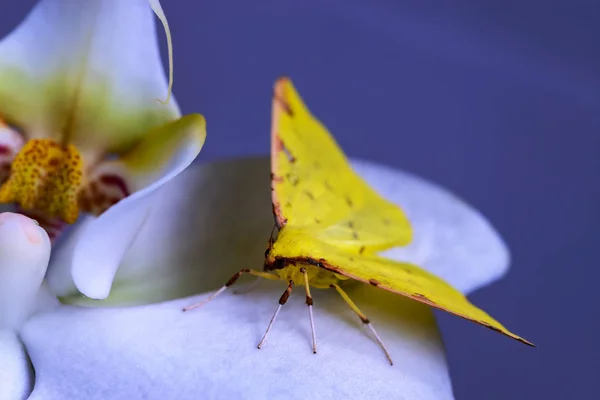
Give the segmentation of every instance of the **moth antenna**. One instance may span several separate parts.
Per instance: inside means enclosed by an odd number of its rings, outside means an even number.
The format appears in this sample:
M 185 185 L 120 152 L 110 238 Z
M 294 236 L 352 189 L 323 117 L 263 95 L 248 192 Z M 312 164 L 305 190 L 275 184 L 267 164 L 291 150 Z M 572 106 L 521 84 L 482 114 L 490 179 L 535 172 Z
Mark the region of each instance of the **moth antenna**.
M 278 227 L 276 223 L 274 223 L 270 236 L 270 239 L 273 240 L 274 240 L 274 238 L 275 230 L 279 228 Z
M 281 308 L 287 301 L 291 293 L 293 286 L 293 281 L 290 280 L 288 286 L 284 292 L 279 299 L 279 303 L 276 309 L 262 338 L 257 347 L 260 349 L 263 347 L 269 333 L 272 327 Z
M 344 292 L 340 286 L 336 284 L 332 284 L 331 287 L 336 289 L 336 290 L 352 310 L 356 313 L 365 326 L 366 324 L 370 330 L 375 338 L 377 342 L 384 352 L 386 357 L 391 365 L 393 365 L 393 361 L 383 342 L 373 326 L 365 314 L 361 312 L 361 311 L 345 292 Z
M 233 275 L 225 285 L 205 299 L 201 301 L 191 305 L 184 308 L 183 309 L 184 312 L 197 308 L 211 301 L 231 286 L 236 283 L 241 276 L 246 273 L 262 278 L 273 280 L 281 280 L 277 276 L 266 272 L 258 271 L 250 269 L 243 269 Z
M 313 353 L 315 354 L 317 353 L 316 344 L 316 337 L 314 321 L 313 316 L 313 300 L 311 295 L 310 290 L 308 275 L 306 270 L 303 266 L 300 270 L 304 277 L 304 281 L 306 293 L 306 303 L 308 307 L 311 328 L 312 340 Z

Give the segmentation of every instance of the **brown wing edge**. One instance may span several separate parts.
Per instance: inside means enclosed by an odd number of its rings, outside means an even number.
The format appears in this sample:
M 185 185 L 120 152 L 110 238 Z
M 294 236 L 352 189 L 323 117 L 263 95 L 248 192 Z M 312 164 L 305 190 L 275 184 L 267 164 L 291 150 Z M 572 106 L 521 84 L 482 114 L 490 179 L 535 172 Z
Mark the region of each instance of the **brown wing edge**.
M 290 79 L 287 77 L 279 77 L 274 85 L 274 90 L 272 102 L 271 142 L 271 189 L 273 213 L 279 228 L 283 227 L 287 222 L 286 218 L 282 215 L 280 204 L 274 186 L 276 182 L 277 173 L 278 169 L 277 156 L 279 152 L 283 151 L 282 145 L 278 135 L 279 119 L 282 113 L 293 114 L 289 106 L 285 100 L 285 96 L 286 86 L 290 84 Z
M 294 261 L 305 262 L 330 271 L 367 284 L 389 291 L 420 302 L 449 313 L 484 326 L 492 330 L 502 334 L 529 346 L 533 347 L 537 347 L 536 345 L 516 335 L 509 332 L 503 332 L 496 328 L 490 325 L 486 322 L 473 319 L 459 313 L 456 313 L 440 306 L 423 295 L 416 295 L 412 296 L 402 292 L 396 291 L 383 285 L 375 279 L 368 280 L 346 273 L 335 266 L 328 263 L 326 260 L 322 259 L 316 260 L 309 257 L 300 257 L 292 260 Z

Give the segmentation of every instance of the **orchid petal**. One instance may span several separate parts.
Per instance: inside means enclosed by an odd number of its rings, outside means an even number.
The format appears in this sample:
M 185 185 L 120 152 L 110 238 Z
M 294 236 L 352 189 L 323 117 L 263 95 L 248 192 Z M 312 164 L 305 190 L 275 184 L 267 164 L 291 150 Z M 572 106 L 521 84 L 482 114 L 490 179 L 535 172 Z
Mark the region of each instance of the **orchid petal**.
M 171 34 L 168 22 L 161 5 L 159 0 L 149 0 L 149 5 L 156 15 L 161 22 L 165 31 L 167 42 L 168 52 L 169 72 L 168 91 L 166 100 L 164 101 L 157 99 L 161 104 L 169 104 L 172 95 L 173 77 L 173 56 L 172 41 Z
M 348 293 L 368 315 L 394 358 L 395 365 L 390 366 L 382 352 L 360 321 L 333 290 L 314 290 L 318 352 L 315 356 L 311 351 L 309 325 L 303 293 L 293 294 L 282 310 L 264 349 L 258 350 L 256 346 L 286 284 L 278 282 L 265 282 L 252 292 L 242 295 L 226 294 L 194 312 L 183 313 L 181 308 L 199 299 L 184 299 L 143 307 L 100 309 L 65 306 L 55 313 L 37 316 L 24 327 L 23 336 L 36 371 L 36 384 L 30 400 L 75 398 L 96 399 L 186 399 L 343 398 L 352 399 L 381 398 L 439 400 L 453 399 L 443 348 L 432 313 L 426 306 L 362 284 L 349 288 Z M 242 264 L 247 262 L 242 255 L 238 260 Z M 216 274 L 225 279 L 225 270 Z
M 33 373 L 27 353 L 16 332 L 12 330 L 4 329 L 0 329 L 0 353 L 2 356 L 0 359 L 0 399 L 13 400 L 17 400 L 26 399 L 33 387 Z
M 69 281 L 64 280 L 70 275 L 65 271 L 70 271 L 75 284 L 82 293 L 90 298 L 101 299 L 108 296 L 114 275 L 121 263 L 122 256 L 127 250 L 145 222 L 151 210 L 154 192 L 190 165 L 202 148 L 206 134 L 204 117 L 197 114 L 191 114 L 157 128 L 147 135 L 148 139 L 141 142 L 112 167 L 124 169 L 131 179 L 132 184 L 149 185 L 114 205 L 99 217 L 85 221 L 73 230 L 78 237 L 76 242 L 66 239 L 68 243 L 52 261 L 49 272 L 48 281 L 55 293 L 65 296 L 72 287 Z
M 0 214 L 0 372 L 0 399 L 24 399 L 31 392 L 33 375 L 27 353 L 19 339 L 17 330 L 34 311 L 56 304 L 45 298 L 40 305 L 41 299 L 38 295 L 47 266 L 50 252 L 50 241 L 44 230 L 38 226 L 30 219 L 18 214 L 6 212 Z
M 123 153 L 118 159 L 105 161 L 90 169 L 88 180 L 93 181 L 104 174 L 122 175 L 130 192 L 136 192 L 145 188 L 163 176 L 178 153 L 183 153 L 187 160 L 195 158 L 202 148 L 206 138 L 206 123 L 203 116 L 196 114 L 189 114 L 179 119 L 150 130 L 136 145 L 127 152 Z
M 56 0 L 42 0 L 34 8 L 21 25 L 0 43 L 0 115 L 10 122 L 22 128 L 28 137 L 66 138 L 84 152 L 104 151 L 119 153 L 126 150 L 150 129 L 178 116 L 179 110 L 173 101 L 167 107 L 154 100 L 165 93 L 168 89 L 156 40 L 154 16 L 146 0 L 90 0 L 82 1 Z
M 440 186 L 409 173 L 363 161 L 354 161 L 353 166 L 381 195 L 401 206 L 406 213 L 414 231 L 413 240 L 407 247 L 396 247 L 381 254 L 387 257 L 401 261 L 407 261 L 418 265 L 439 276 L 464 293 L 468 294 L 499 279 L 508 271 L 510 259 L 509 250 L 500 236 L 482 214 L 462 199 Z
M 17 329 L 30 315 L 34 311 L 37 301 L 37 297 L 47 268 L 50 255 L 50 241 L 45 231 L 32 220 L 22 215 L 7 212 L 0 215 L 0 329 Z
M 23 145 L 24 141 L 23 137 L 14 129 L 7 125 L 0 119 L 0 185 L 10 176 L 11 164 L 14 158 Z
M 160 189 L 152 200 L 153 206 L 130 249 L 124 255 L 109 298 L 101 304 L 136 304 L 160 301 L 191 295 L 220 287 L 228 278 L 215 279 L 215 271 L 227 271 L 230 275 L 243 268 L 261 268 L 269 234 L 273 225 L 270 195 L 269 161 L 266 157 L 214 163 L 202 166 L 194 166 Z M 394 259 L 413 262 L 437 274 L 467 293 L 499 277 L 508 267 L 508 252 L 498 235 L 482 215 L 452 194 L 437 186 L 410 174 L 363 161 L 354 161 L 353 165 L 359 173 L 383 195 L 403 207 L 414 227 L 414 240 L 408 247 L 390 250 L 387 254 Z M 88 257 L 80 260 L 92 271 L 103 268 L 94 261 L 95 253 L 90 252 Z M 77 296 L 65 300 L 70 302 L 89 303 L 87 299 Z M 103 288 L 108 288 L 112 280 L 104 279 Z M 242 253 L 247 263 L 242 265 L 239 260 Z M 95 282 L 99 285 L 100 278 L 96 275 Z M 102 251 L 109 252 L 108 246 Z

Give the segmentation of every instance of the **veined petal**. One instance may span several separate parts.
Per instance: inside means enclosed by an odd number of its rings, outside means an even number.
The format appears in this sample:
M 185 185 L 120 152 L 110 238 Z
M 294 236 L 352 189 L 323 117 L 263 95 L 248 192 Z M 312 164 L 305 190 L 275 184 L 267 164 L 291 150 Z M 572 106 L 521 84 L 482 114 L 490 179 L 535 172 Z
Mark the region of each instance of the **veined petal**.
M 111 161 L 99 166 L 96 172 L 99 180 L 104 176 L 123 176 L 125 182 L 132 191 L 139 190 L 110 208 L 97 219 L 91 218 L 74 227 L 72 234 L 77 236 L 76 240 L 67 238 L 59 252 L 52 260 L 48 276 L 49 284 L 58 295 L 67 295 L 73 286 L 66 279 L 72 274 L 74 282 L 80 291 L 90 298 L 101 299 L 108 296 L 114 275 L 119 267 L 123 256 L 139 232 L 151 210 L 155 191 L 176 176 L 192 163 L 202 147 L 206 136 L 205 121 L 200 114 L 192 114 L 166 124 L 148 133 L 140 143 L 118 161 Z
M 227 271 L 231 274 L 243 268 L 262 268 L 264 253 L 273 223 L 270 193 L 270 170 L 268 157 L 219 162 L 192 167 L 160 189 L 152 201 L 153 205 L 144 224 L 132 245 L 123 257 L 109 298 L 99 304 L 141 304 L 186 296 L 220 287 L 224 282 L 215 278 L 215 271 Z M 364 161 L 352 161 L 356 170 L 384 196 L 402 206 L 413 224 L 414 240 L 408 247 L 390 250 L 387 255 L 395 259 L 413 262 L 437 274 L 465 292 L 469 292 L 498 278 L 508 267 L 508 252 L 499 236 L 480 214 L 461 200 L 438 186 L 406 173 Z M 89 271 L 95 271 L 105 267 L 93 261 L 96 253 L 90 252 L 87 261 Z M 89 304 L 89 299 L 75 296 L 65 300 L 82 304 Z M 115 221 L 115 232 L 118 228 L 120 221 Z M 246 263 L 240 264 L 241 253 Z
M 62 140 L 67 139 L 85 152 L 104 151 L 119 153 L 126 150 L 150 129 L 178 116 L 179 110 L 173 101 L 166 106 L 156 101 L 158 97 L 163 98 L 168 91 L 156 39 L 154 15 L 147 0 L 91 0 L 81 1 L 59 0 L 41 0 L 18 28 L 0 43 L 0 116 L 23 129 L 29 137 L 48 137 Z
M 443 346 L 432 314 L 428 307 L 365 285 L 357 285 L 348 289 L 348 293 L 369 317 L 391 353 L 395 364 L 390 366 L 383 353 L 360 321 L 333 290 L 313 290 L 318 353 L 313 355 L 310 343 L 310 327 L 302 290 L 294 293 L 281 311 L 264 349 L 258 351 L 256 346 L 286 285 L 282 282 L 265 282 L 249 293 L 241 295 L 226 294 L 194 312 L 183 313 L 181 308 L 199 299 L 184 299 L 142 307 L 99 309 L 64 306 L 58 312 L 34 317 L 23 330 L 23 336 L 36 371 L 36 384 L 30 400 L 77 398 L 118 400 L 134 398 L 157 399 L 261 399 L 280 398 L 291 399 L 328 398 L 363 399 L 368 398 L 442 400 L 453 399 Z M 238 252 L 238 264 L 246 265 L 253 260 Z M 227 279 L 229 271 L 214 271 L 222 279 Z

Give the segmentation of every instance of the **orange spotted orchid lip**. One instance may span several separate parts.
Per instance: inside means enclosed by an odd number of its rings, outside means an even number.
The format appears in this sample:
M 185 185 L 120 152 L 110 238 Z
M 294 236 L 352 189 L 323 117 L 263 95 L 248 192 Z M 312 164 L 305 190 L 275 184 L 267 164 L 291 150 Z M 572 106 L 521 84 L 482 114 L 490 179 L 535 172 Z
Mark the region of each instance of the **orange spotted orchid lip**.
M 74 223 L 82 213 L 98 216 L 131 194 L 142 190 L 165 175 L 177 154 L 197 154 L 204 143 L 204 122 L 202 118 L 180 118 L 179 108 L 171 99 L 172 71 L 171 36 L 162 7 L 158 0 L 133 0 L 126 3 L 116 0 L 90 0 L 84 3 L 64 0 L 44 0 L 39 3 L 15 31 L 0 42 L 0 203 L 13 203 L 22 212 L 39 221 L 54 240 L 65 225 Z M 155 40 L 153 11 L 165 27 L 169 46 L 170 75 L 166 83 Z M 166 101 L 156 101 L 167 93 Z M 190 153 L 185 148 L 196 149 Z
M 14 202 L 18 204 L 25 210 L 38 210 L 50 217 L 57 217 L 70 224 L 75 222 L 79 213 L 77 198 L 79 190 L 82 185 L 82 159 L 74 145 L 61 145 L 49 139 L 34 139 L 27 142 L 17 154 L 13 160 L 9 177 L 0 187 L 0 203 Z
M 38 221 L 52 239 L 56 239 L 66 225 L 76 221 L 81 211 L 95 215 L 99 215 L 131 193 L 124 177 L 117 172 L 99 172 L 91 168 L 89 160 L 85 160 L 74 144 L 61 144 L 49 138 L 26 140 L 20 133 L 0 121 L 0 135 L 5 134 L 4 143 L 0 143 L 0 203 L 16 203 L 20 211 Z M 84 171 L 95 172 L 94 176 L 90 174 L 84 175 Z
M 106 297 L 123 256 L 143 224 L 155 191 L 187 168 L 199 153 L 205 141 L 206 125 L 202 114 L 181 115 L 175 99 L 171 97 L 172 75 L 171 39 L 164 12 L 158 0 L 87 0 L 82 2 L 67 0 L 40 0 L 17 28 L 0 41 L 0 201 L 38 221 L 52 239 L 57 239 L 67 225 L 78 222 L 64 240 L 53 242 L 53 258 L 46 279 L 53 292 L 61 296 L 76 290 L 92 298 Z M 161 21 L 166 31 L 169 51 L 169 80 L 165 75 L 156 38 L 156 22 Z

